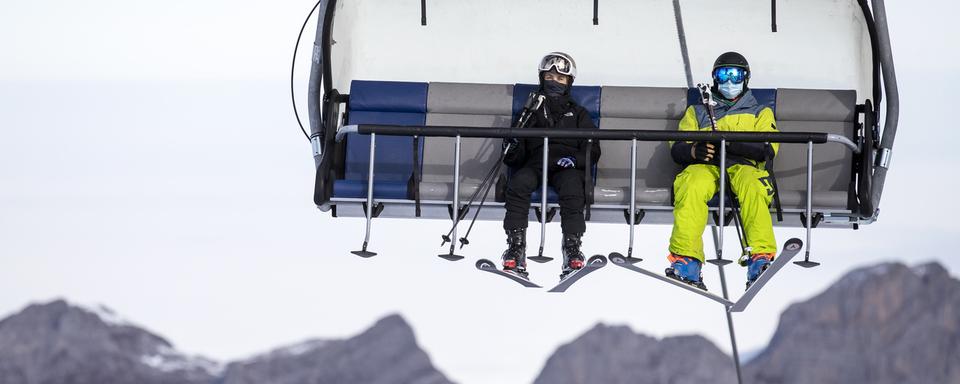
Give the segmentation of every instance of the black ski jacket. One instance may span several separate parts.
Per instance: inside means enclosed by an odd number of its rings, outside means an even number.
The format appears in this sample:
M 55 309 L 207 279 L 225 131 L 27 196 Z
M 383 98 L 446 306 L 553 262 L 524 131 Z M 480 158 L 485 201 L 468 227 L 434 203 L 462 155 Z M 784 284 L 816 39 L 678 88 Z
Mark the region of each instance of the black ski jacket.
M 535 112 L 528 126 L 532 128 L 587 129 L 597 129 L 590 117 L 588 111 L 574 102 L 567 95 L 555 99 L 547 98 L 539 110 Z M 588 140 L 566 139 L 551 139 L 549 143 L 548 171 L 555 171 L 561 169 L 556 163 L 560 159 L 567 156 L 575 157 L 575 169 L 585 170 L 586 162 L 586 153 L 589 144 Z M 504 164 L 513 167 L 532 167 L 542 169 L 543 145 L 542 138 L 519 139 L 519 144 L 509 151 L 504 158 Z M 592 144 L 591 157 L 591 164 L 596 165 L 601 153 L 599 142 L 595 139 Z

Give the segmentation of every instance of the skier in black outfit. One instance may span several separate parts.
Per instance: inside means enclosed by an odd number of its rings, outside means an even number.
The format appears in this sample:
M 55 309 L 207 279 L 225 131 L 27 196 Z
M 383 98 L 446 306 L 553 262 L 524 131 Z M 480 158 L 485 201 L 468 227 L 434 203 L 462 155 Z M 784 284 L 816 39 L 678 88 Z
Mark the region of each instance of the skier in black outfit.
M 584 266 L 584 256 L 580 249 L 582 236 L 586 229 L 583 211 L 585 204 L 584 188 L 587 156 L 588 140 L 566 139 L 551 139 L 549 143 L 548 164 L 548 183 L 558 192 L 563 236 L 562 248 L 563 262 L 561 279 L 571 272 Z M 543 142 L 541 138 L 524 139 L 505 139 L 503 145 L 510 147 L 504 159 L 506 165 L 517 168 L 509 181 L 506 192 L 506 212 L 503 225 L 507 236 L 508 249 L 502 255 L 504 269 L 526 278 L 525 243 L 532 192 L 541 187 L 542 172 Z M 575 103 L 570 96 L 572 84 L 576 76 L 576 66 L 571 56 L 561 52 L 551 52 L 542 59 L 539 68 L 540 86 L 538 92 L 546 97 L 540 108 L 535 111 L 527 126 L 536 128 L 587 129 L 596 129 L 587 110 Z M 601 150 L 597 141 L 593 141 L 591 150 L 592 164 L 597 164 Z

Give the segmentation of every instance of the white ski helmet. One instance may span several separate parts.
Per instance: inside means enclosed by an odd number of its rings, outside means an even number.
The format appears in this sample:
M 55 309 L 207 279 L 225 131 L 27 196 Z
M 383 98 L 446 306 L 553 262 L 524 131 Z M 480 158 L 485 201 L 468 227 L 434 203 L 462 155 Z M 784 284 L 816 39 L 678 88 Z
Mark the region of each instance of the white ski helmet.
M 543 57 L 539 65 L 538 69 L 541 74 L 552 70 L 560 74 L 570 76 L 571 78 L 571 82 L 576 78 L 577 74 L 576 63 L 570 55 L 563 52 L 551 52 Z

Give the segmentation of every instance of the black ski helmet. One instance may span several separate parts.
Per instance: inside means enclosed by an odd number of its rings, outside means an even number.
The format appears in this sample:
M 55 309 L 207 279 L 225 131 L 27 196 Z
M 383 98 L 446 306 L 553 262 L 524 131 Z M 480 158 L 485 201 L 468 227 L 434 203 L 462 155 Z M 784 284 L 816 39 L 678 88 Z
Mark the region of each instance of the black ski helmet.
M 748 87 L 749 79 L 750 81 L 751 72 L 749 64 L 746 58 L 742 55 L 740 53 L 731 51 L 721 54 L 715 61 L 711 74 L 712 77 L 715 70 L 721 67 L 738 67 L 743 68 L 746 72 L 746 78 L 744 81 L 744 88 Z M 716 80 L 714 80 L 715 86 L 716 84 Z

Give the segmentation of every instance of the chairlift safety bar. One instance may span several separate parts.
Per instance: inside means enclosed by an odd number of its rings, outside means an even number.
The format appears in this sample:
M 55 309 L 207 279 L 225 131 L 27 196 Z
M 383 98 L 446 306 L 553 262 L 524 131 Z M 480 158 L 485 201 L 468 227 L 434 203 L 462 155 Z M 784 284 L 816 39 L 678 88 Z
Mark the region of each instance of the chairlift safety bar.
M 841 143 L 855 153 L 860 153 L 860 147 L 850 139 L 840 135 L 809 132 L 743 132 L 725 131 L 711 132 L 689 131 L 664 131 L 617 129 L 591 130 L 579 129 L 509 128 L 493 128 L 446 126 L 414 126 L 392 125 L 362 124 L 358 125 L 347 125 L 340 128 L 336 136 L 339 142 L 347 133 L 373 134 L 392 136 L 456 137 L 489 138 L 531 138 L 608 140 L 625 141 L 635 140 L 640 141 L 720 141 L 725 140 L 729 142 L 766 142 L 812 144 Z

